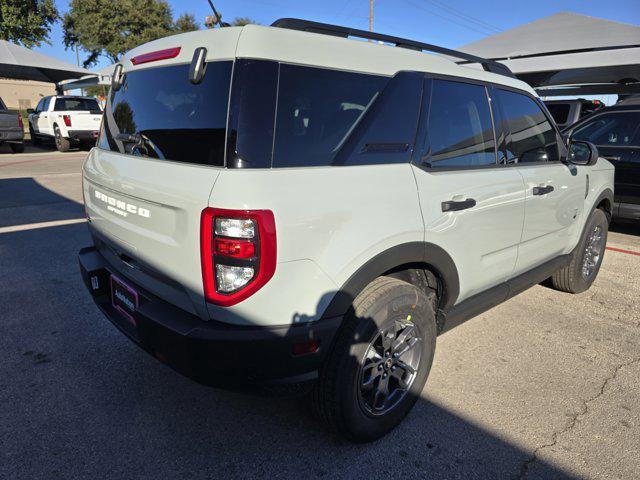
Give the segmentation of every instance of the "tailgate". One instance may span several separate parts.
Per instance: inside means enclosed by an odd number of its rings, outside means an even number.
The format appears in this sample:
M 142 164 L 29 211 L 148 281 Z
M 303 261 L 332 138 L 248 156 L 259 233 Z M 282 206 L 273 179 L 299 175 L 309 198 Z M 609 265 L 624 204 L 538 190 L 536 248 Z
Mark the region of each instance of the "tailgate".
M 83 186 L 86 209 L 92 229 L 98 238 L 97 246 L 106 258 L 134 282 L 153 294 L 159 296 L 183 309 L 206 318 L 200 259 L 200 216 L 203 209 L 208 206 L 208 200 L 220 168 L 142 158 L 93 148 L 83 166 Z
M 102 113 L 92 113 L 88 111 L 86 112 L 60 112 L 60 114 L 65 114 L 70 115 L 71 121 L 71 126 L 67 128 L 71 130 L 81 130 L 98 131 L 100 127 L 100 123 L 102 118 Z
M 0 110 L 0 130 L 17 129 L 19 128 L 18 117 L 18 112 L 7 110 Z

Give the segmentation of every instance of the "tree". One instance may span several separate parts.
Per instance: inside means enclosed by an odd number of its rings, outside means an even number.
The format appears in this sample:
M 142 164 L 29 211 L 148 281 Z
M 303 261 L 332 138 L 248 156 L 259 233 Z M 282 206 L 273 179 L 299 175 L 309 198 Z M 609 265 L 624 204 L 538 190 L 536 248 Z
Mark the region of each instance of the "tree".
M 236 17 L 231 23 L 232 26 L 244 26 L 250 24 L 254 24 L 259 25 L 259 23 L 248 17 Z
M 86 67 L 94 64 L 101 55 L 108 57 L 112 62 L 117 62 L 124 53 L 141 44 L 176 33 L 181 33 L 199 28 L 192 14 L 183 14 L 174 22 L 171 8 L 166 0 L 71 0 L 69 12 L 63 16 L 64 43 L 67 48 L 79 46 L 90 54 L 82 64 Z
M 30 48 L 39 46 L 43 43 L 49 43 L 48 37 L 52 24 L 58 19 L 58 13 L 53 0 L 1 0 L 0 5 L 0 39 L 10 41 Z

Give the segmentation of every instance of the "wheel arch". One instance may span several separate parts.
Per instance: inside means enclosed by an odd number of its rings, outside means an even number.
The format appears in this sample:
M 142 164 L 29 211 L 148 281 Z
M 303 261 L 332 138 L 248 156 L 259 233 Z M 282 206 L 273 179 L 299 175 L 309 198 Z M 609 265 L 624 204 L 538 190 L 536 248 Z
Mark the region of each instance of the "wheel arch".
M 596 209 L 602 209 L 610 222 L 612 218 L 613 214 L 614 195 L 612 190 L 606 187 L 599 195 L 595 201 L 593 205 L 592 211 Z
M 413 269 L 421 269 L 430 273 L 437 279 L 438 287 L 439 308 L 449 308 L 454 305 L 458 297 L 460 289 L 458 271 L 452 258 L 444 249 L 437 245 L 427 242 L 409 242 L 392 247 L 372 257 L 352 274 L 329 303 L 322 317 L 327 318 L 343 315 L 349 310 L 355 298 L 367 285 L 380 276 L 387 274 L 397 277 L 397 273 Z

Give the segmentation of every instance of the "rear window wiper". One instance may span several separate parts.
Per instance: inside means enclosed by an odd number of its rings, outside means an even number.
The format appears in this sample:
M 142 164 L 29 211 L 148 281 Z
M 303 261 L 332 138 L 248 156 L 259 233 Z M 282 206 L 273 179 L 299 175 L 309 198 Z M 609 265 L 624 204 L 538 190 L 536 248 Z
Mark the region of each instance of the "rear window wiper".
M 120 141 L 124 143 L 142 143 L 143 141 L 141 135 L 137 134 L 118 133 L 116 136 L 116 140 Z

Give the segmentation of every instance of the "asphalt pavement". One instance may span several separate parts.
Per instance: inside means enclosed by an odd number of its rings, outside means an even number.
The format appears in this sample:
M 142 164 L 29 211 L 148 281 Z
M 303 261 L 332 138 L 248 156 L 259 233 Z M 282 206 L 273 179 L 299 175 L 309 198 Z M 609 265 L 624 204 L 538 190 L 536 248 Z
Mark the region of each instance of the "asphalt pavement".
M 439 337 L 433 370 L 420 400 L 403 424 L 382 440 L 368 445 L 352 445 L 330 434 L 310 416 L 304 400 L 256 397 L 206 388 L 178 375 L 134 346 L 99 313 L 82 284 L 77 267 L 76 252 L 91 242 L 83 219 L 80 166 L 86 152 L 57 153 L 44 151 L 16 155 L 0 153 L 0 479 L 147 478 L 158 479 L 205 478 L 542 478 L 639 478 L 640 468 L 640 225 L 615 225 L 600 274 L 592 289 L 581 295 L 562 294 L 540 285 Z

